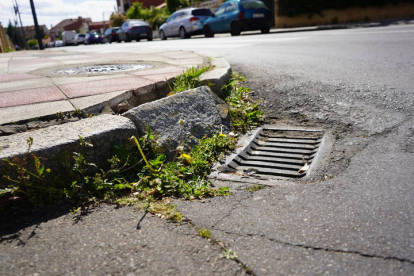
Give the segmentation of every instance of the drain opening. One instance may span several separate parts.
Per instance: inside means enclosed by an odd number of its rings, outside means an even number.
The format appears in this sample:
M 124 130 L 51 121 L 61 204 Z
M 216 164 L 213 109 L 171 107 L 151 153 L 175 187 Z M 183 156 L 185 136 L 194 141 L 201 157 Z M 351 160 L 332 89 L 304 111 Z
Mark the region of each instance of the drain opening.
M 303 130 L 269 128 L 260 128 L 246 146 L 237 154 L 232 155 L 227 161 L 225 166 L 218 170 L 227 173 L 231 173 L 237 175 L 252 177 L 275 178 L 291 178 L 300 179 L 309 174 L 324 136 L 324 132 L 319 130 Z

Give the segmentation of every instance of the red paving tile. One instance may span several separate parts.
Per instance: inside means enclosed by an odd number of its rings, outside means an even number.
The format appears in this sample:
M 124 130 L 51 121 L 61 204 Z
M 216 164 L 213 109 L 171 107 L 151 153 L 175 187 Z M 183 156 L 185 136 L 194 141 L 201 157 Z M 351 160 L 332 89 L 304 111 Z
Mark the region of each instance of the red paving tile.
M 100 94 L 124 90 L 135 90 L 149 85 L 154 82 L 141 78 L 133 77 L 126 77 L 124 78 L 118 78 L 99 81 L 92 81 L 59 85 L 60 88 L 71 98 L 75 98 L 80 97 Z
M 46 61 L 44 60 L 39 58 L 27 57 L 28 58 L 24 57 L 26 58 L 14 58 L 10 60 L 9 59 L 9 64 L 15 64 L 22 65 L 31 64 L 36 63 L 34 64 L 40 63 L 44 63 L 41 61 Z M 49 61 L 48 59 L 47 61 Z
M 141 71 L 130 73 L 132 75 L 139 76 L 143 76 L 163 74 L 172 73 L 176 73 L 176 75 L 180 74 L 184 71 L 182 68 L 173 66 L 166 66 L 168 67 L 157 68 Z
M 36 78 L 40 78 L 40 76 L 36 76 L 23 73 L 18 73 L 16 74 L 0 74 L 0 82 L 15 81 L 20 80 L 24 80 Z
M 64 100 L 65 98 L 64 94 L 55 86 L 48 86 L 50 87 L 45 87 L 33 89 L 29 89 L 17 91 L 5 92 L 0 93 L 0 108 L 30 104 L 44 102 L 55 101 L 60 100 Z
M 152 81 L 155 82 L 165 81 L 177 76 L 180 73 L 169 73 L 165 74 L 151 75 L 145 76 L 141 76 L 144 78 Z

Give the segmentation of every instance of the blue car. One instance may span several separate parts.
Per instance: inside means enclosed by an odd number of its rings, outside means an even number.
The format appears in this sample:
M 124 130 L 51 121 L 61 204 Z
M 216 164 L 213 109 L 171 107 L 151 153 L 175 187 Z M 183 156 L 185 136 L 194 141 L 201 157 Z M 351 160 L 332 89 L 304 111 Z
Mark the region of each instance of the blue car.
M 243 31 L 259 30 L 263 33 L 269 33 L 270 27 L 270 14 L 269 10 L 264 3 L 258 0 L 231 0 L 220 5 L 212 16 L 206 20 L 203 26 L 205 37 L 213 37 L 215 33 L 226 33 L 230 32 L 232 36 L 237 36 Z

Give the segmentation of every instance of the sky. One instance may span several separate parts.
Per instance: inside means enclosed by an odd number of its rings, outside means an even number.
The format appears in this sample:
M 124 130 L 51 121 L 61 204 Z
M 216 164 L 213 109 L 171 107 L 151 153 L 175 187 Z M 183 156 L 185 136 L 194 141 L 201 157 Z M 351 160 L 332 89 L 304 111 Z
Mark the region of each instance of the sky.
M 105 21 L 109 20 L 110 15 L 116 7 L 116 0 L 33 0 L 35 7 L 39 26 L 44 24 L 50 29 L 51 25 L 55 25 L 65 19 L 71 18 L 75 19 L 79 16 L 92 18 L 92 22 L 103 21 L 105 15 Z M 26 26 L 34 25 L 34 22 L 29 0 L 0 0 L 0 21 L 3 26 L 7 27 L 9 20 L 14 20 L 13 2 L 17 1 L 21 15 L 23 25 Z

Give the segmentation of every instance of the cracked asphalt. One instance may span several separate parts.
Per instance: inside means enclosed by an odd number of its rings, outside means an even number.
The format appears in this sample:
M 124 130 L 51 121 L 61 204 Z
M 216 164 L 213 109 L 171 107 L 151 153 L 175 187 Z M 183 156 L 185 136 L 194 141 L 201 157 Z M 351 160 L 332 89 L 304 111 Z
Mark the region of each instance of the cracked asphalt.
M 171 40 L 159 42 L 78 47 L 67 49 L 73 51 L 108 52 L 128 48 L 151 48 L 155 50 L 182 50 L 195 49 L 202 54 L 225 57 L 235 70 L 245 74 L 255 97 L 263 99 L 262 106 L 268 117 L 269 124 L 318 127 L 331 130 L 335 137 L 332 153 L 326 164 L 307 181 L 275 182 L 271 186 L 252 193 L 243 189 L 249 183 L 213 182 L 217 186 L 231 186 L 231 196 L 207 199 L 200 201 L 177 201 L 179 211 L 189 220 L 182 224 L 173 224 L 148 214 L 142 221 L 138 231 L 136 226 L 143 214 L 129 208 L 116 209 L 112 206 L 102 206 L 77 221 L 68 213 L 26 219 L 15 225 L 2 225 L 0 248 L 0 275 L 195 275 L 242 275 L 414 275 L 414 169 L 414 122 L 413 117 L 414 95 L 413 61 L 414 29 L 412 25 L 386 27 L 261 35 L 249 34 L 238 37 L 196 38 L 189 40 Z M 237 261 L 220 258 L 221 248 L 218 241 L 238 254 Z M 210 228 L 212 235 L 211 241 L 199 237 L 195 228 Z

